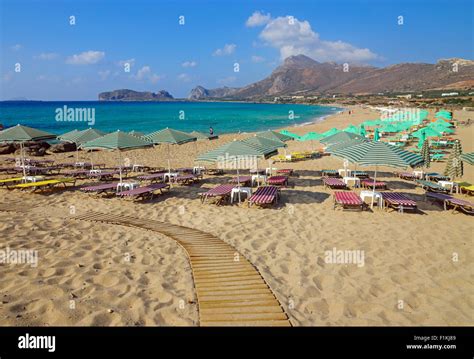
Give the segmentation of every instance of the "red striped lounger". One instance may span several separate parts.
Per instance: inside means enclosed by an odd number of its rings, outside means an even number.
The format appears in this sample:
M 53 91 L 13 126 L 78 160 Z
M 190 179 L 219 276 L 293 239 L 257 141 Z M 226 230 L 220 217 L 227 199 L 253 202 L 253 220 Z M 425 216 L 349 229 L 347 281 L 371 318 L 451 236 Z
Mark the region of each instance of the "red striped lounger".
M 384 203 L 384 207 L 388 209 L 389 208 L 402 212 L 405 210 L 411 210 L 416 211 L 417 207 L 417 203 L 413 200 L 410 199 L 401 193 L 393 192 L 381 192 L 382 198 Z
M 277 202 L 279 198 L 279 191 L 277 187 L 273 186 L 262 186 L 257 189 L 252 195 L 249 199 L 249 206 L 253 205 L 251 204 L 264 205 L 273 204 Z
M 339 206 L 343 209 L 358 210 L 364 210 L 364 203 L 360 197 L 354 192 L 342 191 L 335 191 L 334 194 L 334 210 Z

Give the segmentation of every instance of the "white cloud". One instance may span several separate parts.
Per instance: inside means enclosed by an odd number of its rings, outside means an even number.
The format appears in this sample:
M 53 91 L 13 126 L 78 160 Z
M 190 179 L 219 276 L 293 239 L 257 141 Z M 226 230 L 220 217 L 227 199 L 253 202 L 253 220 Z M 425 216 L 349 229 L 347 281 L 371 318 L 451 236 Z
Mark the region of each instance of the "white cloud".
M 213 56 L 225 56 L 233 54 L 235 52 L 236 46 L 235 44 L 225 44 L 223 48 L 222 49 L 218 49 L 214 51 Z
M 266 60 L 264 59 L 266 58 L 260 57 L 262 56 L 253 55 L 251 58 L 252 62 L 256 63 L 260 63 Z
M 182 73 L 177 76 L 178 80 L 182 81 L 183 82 L 187 82 L 191 81 L 191 77 L 190 75 L 185 73 Z
M 36 78 L 37 81 L 57 82 L 61 81 L 60 80 L 60 79 L 57 75 L 53 75 L 53 76 L 41 74 L 42 75 L 38 75 Z
M 81 53 L 70 56 L 66 59 L 66 63 L 68 64 L 75 65 L 85 65 L 94 64 L 98 62 L 104 58 L 105 57 L 105 53 L 106 52 L 89 50 Z
M 345 61 L 357 63 L 363 63 L 369 61 L 378 59 L 380 57 L 366 48 L 358 48 L 348 43 L 341 41 L 332 41 L 322 40 L 317 32 L 312 30 L 310 23 L 307 21 L 299 21 L 297 18 L 290 16 L 278 17 L 268 22 L 258 37 L 266 43 L 266 44 L 279 50 L 281 59 L 285 58 L 292 55 L 304 54 L 318 61 L 332 61 L 341 62 Z
M 24 47 L 20 44 L 16 44 L 12 46 L 11 45 L 11 49 L 14 51 L 18 51 Z
M 148 81 L 152 83 L 153 84 L 157 83 L 162 77 L 152 72 L 151 67 L 149 66 L 144 66 L 138 70 L 136 74 L 131 76 L 134 79 L 140 81 Z
M 186 61 L 182 63 L 182 67 L 187 68 L 191 67 L 195 67 L 197 66 L 197 62 L 195 61 Z
M 266 24 L 271 20 L 271 16 L 270 13 L 266 14 L 260 11 L 256 11 L 247 19 L 246 24 L 247 27 L 252 27 L 261 26 Z
M 106 80 L 109 76 L 111 73 L 111 71 L 109 70 L 105 70 L 103 71 L 98 71 L 98 74 L 101 80 Z
M 237 78 L 234 76 L 229 76 L 229 77 L 218 79 L 216 82 L 221 85 L 226 85 L 231 84 L 236 81 Z
M 52 60 L 58 57 L 58 54 L 56 53 L 42 53 L 33 57 L 35 58 L 33 59 L 46 60 Z

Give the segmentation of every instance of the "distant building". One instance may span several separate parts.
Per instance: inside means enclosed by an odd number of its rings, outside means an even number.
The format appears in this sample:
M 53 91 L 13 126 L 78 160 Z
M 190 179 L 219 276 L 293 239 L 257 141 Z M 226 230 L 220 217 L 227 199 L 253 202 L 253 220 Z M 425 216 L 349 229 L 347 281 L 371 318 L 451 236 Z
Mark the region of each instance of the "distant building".
M 407 94 L 405 95 L 397 95 L 397 98 L 411 99 L 412 97 L 412 95 L 411 94 Z
M 455 96 L 460 94 L 457 92 L 451 92 L 449 93 L 442 93 L 441 95 L 442 97 L 451 96 Z

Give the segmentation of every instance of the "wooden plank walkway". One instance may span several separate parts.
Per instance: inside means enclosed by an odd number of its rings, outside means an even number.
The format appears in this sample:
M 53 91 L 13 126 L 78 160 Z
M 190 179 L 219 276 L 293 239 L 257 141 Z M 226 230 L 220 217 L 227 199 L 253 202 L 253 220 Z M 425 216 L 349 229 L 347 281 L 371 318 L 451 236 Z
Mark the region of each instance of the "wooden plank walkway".
M 160 233 L 173 239 L 184 248 L 188 255 L 191 265 L 198 301 L 200 326 L 291 326 L 289 319 L 273 293 L 257 269 L 233 247 L 211 234 L 194 229 L 162 222 L 125 216 L 90 212 L 86 214 L 73 217 L 78 220 L 93 221 L 140 228 Z

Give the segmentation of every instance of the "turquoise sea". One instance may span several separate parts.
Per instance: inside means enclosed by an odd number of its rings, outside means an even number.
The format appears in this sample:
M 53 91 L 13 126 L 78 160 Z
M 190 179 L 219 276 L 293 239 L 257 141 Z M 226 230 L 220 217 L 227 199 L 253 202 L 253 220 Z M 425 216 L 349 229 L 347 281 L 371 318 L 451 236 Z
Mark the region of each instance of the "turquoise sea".
M 246 103 L 212 102 L 102 102 L 95 101 L 79 102 L 13 102 L 0 102 L 0 123 L 6 128 L 19 123 L 28 126 L 59 134 L 75 129 L 81 130 L 92 127 L 105 131 L 113 131 L 119 129 L 123 131 L 129 131 L 133 130 L 145 133 L 149 133 L 167 127 L 185 131 L 197 131 L 208 132 L 211 125 L 216 134 L 243 132 L 249 132 L 293 126 L 314 121 L 318 118 L 322 118 L 341 110 L 341 108 L 290 104 L 266 104 Z M 85 109 L 81 117 L 75 109 Z M 73 117 L 67 117 L 67 112 L 74 113 Z M 66 117 L 61 118 L 64 113 Z

